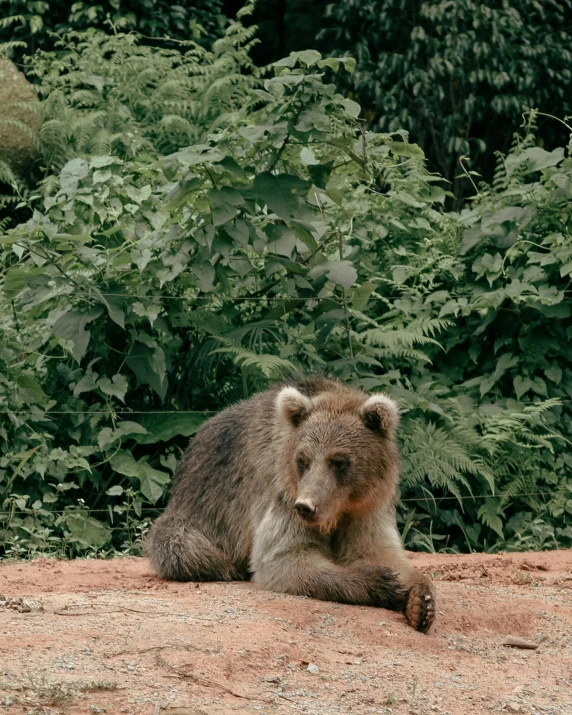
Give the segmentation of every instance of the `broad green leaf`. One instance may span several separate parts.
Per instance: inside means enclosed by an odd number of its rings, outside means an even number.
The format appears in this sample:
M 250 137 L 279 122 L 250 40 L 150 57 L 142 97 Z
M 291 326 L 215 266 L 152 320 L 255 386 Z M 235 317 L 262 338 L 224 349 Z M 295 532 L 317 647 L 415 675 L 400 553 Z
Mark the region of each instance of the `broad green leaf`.
M 129 452 L 120 451 L 111 458 L 110 465 L 113 470 L 128 477 L 137 478 L 139 481 L 142 494 L 154 505 L 163 494 L 170 481 L 170 476 L 166 473 L 152 468 L 147 462 L 142 460 L 136 461 Z
M 304 195 L 308 187 L 307 182 L 295 176 L 286 174 L 278 175 L 273 175 L 268 172 L 264 172 L 256 176 L 254 183 L 254 188 L 258 196 L 268 207 L 273 212 L 282 218 L 288 220 L 297 217 L 299 201 L 298 195 Z
M 4 278 L 3 285 L 3 291 L 8 301 L 12 301 L 27 285 L 28 271 L 16 267 L 8 270 Z
M 239 206 L 244 204 L 245 200 L 242 194 L 237 190 L 231 187 L 223 187 L 220 189 L 211 189 L 206 193 L 212 206 L 221 206 L 226 205 Z
M 113 156 L 95 156 L 90 159 L 89 164 L 90 169 L 98 169 L 115 164 L 120 165 L 124 163 L 120 158 Z
M 164 494 L 166 488 L 171 480 L 167 473 L 153 469 L 146 465 L 140 478 L 140 488 L 143 495 L 154 505 Z
M 356 282 L 358 274 L 352 263 L 348 261 L 328 261 L 312 269 L 308 275 L 312 278 L 317 278 L 325 273 L 329 280 L 348 289 Z
M 422 149 L 416 144 L 411 144 L 406 142 L 394 141 L 389 141 L 388 145 L 392 152 L 400 156 L 414 157 L 420 159 L 424 159 L 425 155 Z M 431 188 L 440 191 L 434 195 L 440 198 L 431 198 L 435 201 L 439 200 L 442 195 L 444 199 L 444 191 L 439 187 L 433 187 Z
M 321 58 L 321 54 L 315 50 L 303 50 L 305 51 L 291 52 L 288 57 L 273 63 L 273 66 L 278 67 L 294 67 L 298 61 L 309 67 L 315 65 Z
M 141 473 L 140 466 L 130 453 L 125 451 L 121 451 L 112 456 L 110 462 L 110 466 L 119 473 L 129 477 L 136 477 Z
M 224 205 L 218 205 L 212 207 L 212 218 L 214 226 L 219 226 L 225 224 L 233 219 L 238 213 L 238 209 L 232 205 L 226 204 Z
M 307 246 L 300 242 L 295 232 L 291 229 L 279 224 L 271 224 L 267 229 L 269 240 L 267 246 L 268 252 L 291 258 L 295 248 L 297 248 L 299 252 L 303 252 L 307 250 Z
M 530 379 L 521 377 L 517 375 L 513 380 L 513 384 L 518 401 L 519 399 L 531 389 L 532 385 L 532 381 Z
M 353 74 L 355 70 L 356 64 L 356 60 L 352 57 L 342 57 L 338 60 L 343 64 L 344 64 L 346 71 L 347 71 L 351 74 Z
M 243 219 L 237 219 L 235 222 L 225 225 L 224 229 L 231 237 L 234 240 L 244 248 L 248 245 L 250 235 L 248 225 Z
M 315 253 L 318 248 L 318 245 L 314 237 L 308 227 L 302 223 L 294 220 L 292 222 L 295 234 L 310 252 Z M 305 253 L 304 248 L 298 245 L 297 247 L 299 253 Z
M 545 150 L 540 147 L 531 147 L 517 154 L 512 154 L 506 159 L 507 167 L 511 168 L 516 165 L 521 165 L 526 162 L 528 172 L 538 171 L 547 168 L 558 165 L 564 158 L 565 153 L 563 148 L 559 147 L 550 152 Z
M 106 494 L 110 496 L 120 496 L 122 495 L 124 491 L 123 487 L 119 485 L 115 485 L 106 490 Z
M 122 328 L 125 328 L 125 318 L 124 309 L 126 304 L 125 299 L 122 295 L 118 295 L 114 293 L 110 294 L 102 293 L 101 296 L 102 301 L 106 308 L 111 319 Z M 117 286 L 116 293 L 121 293 L 122 291 L 120 286 Z
M 539 377 L 535 377 L 532 382 L 531 389 L 536 393 L 544 397 L 548 397 L 547 387 L 545 381 Z
M 53 325 L 52 331 L 55 336 L 73 344 L 71 352 L 76 361 L 80 363 L 86 352 L 90 338 L 90 333 L 86 328 L 87 325 L 101 315 L 102 309 L 95 308 L 86 313 L 75 310 L 71 310 L 63 314 Z
M 353 289 L 351 297 L 351 305 L 353 309 L 362 312 L 365 310 L 370 296 L 375 290 L 376 284 L 372 282 L 367 282 L 362 285 Z
M 87 161 L 81 158 L 77 158 L 69 161 L 62 169 L 60 175 L 60 183 L 63 190 L 68 191 L 73 191 L 77 190 L 80 181 L 89 175 L 89 167 Z
M 106 377 L 101 378 L 98 382 L 97 385 L 102 392 L 108 395 L 118 397 L 123 403 L 128 387 L 128 383 L 125 377 L 120 374 L 112 376 L 112 380 Z
M 132 370 L 140 384 L 148 384 L 163 400 L 166 394 L 168 382 L 166 375 L 166 366 L 164 353 L 161 347 L 153 348 L 138 341 L 133 347 L 126 361 L 126 365 Z
M 148 303 L 144 305 L 144 304 L 137 301 L 131 305 L 132 312 L 142 317 L 146 317 L 149 321 L 152 326 L 155 323 L 158 317 L 161 310 L 159 306 Z
M 213 287 L 215 276 L 215 270 L 212 264 L 208 262 L 206 262 L 199 264 L 194 264 L 190 267 L 198 280 L 198 285 L 200 289 L 207 292 L 211 290 Z
M 81 393 L 91 391 L 97 389 L 97 382 L 98 374 L 93 372 L 89 367 L 85 374 L 77 383 L 74 389 L 73 395 L 78 397 Z
M 181 436 L 188 437 L 194 434 L 197 430 L 208 418 L 208 414 L 186 413 L 182 412 L 179 414 L 151 414 L 138 417 L 138 423 L 145 428 L 146 433 L 134 435 L 134 440 L 140 444 L 152 444 L 158 442 L 167 442 L 177 436 Z
M 482 235 L 481 230 L 479 226 L 474 226 L 464 232 L 462 241 L 461 242 L 460 250 L 461 256 L 465 254 L 478 243 Z
M 350 99 L 345 99 L 339 102 L 345 109 L 349 116 L 353 118 L 358 118 L 360 114 L 361 110 L 360 105 L 356 102 Z
M 30 403 L 44 404 L 49 400 L 48 396 L 44 391 L 41 385 L 33 378 L 26 375 L 20 375 L 17 379 L 17 383 L 20 389 L 20 393 L 24 400 Z
M 548 379 L 557 384 L 561 382 L 563 374 L 562 370 L 558 365 L 554 365 L 544 370 L 544 373 Z
M 321 163 L 316 158 L 312 150 L 308 147 L 303 147 L 300 152 L 300 160 L 303 166 L 307 166 L 312 165 L 318 165 Z
M 100 449 L 105 450 L 118 441 L 128 438 L 144 435 L 146 434 L 145 427 L 137 422 L 126 420 L 119 422 L 116 428 L 112 429 L 107 427 L 100 430 L 98 437 L 98 441 Z
M 79 542 L 83 547 L 90 548 L 101 548 L 111 540 L 112 533 L 108 526 L 96 519 L 89 516 L 87 511 L 82 510 L 77 512 L 74 511 L 65 513 L 63 517 L 64 521 L 70 532 L 73 540 Z
M 329 57 L 321 60 L 317 63 L 319 68 L 327 67 L 331 68 L 336 74 L 339 69 L 340 61 L 332 57 Z
M 248 179 L 247 175 L 242 167 L 238 163 L 233 157 L 227 156 L 219 163 L 223 168 L 232 173 L 240 179 L 245 181 L 249 180 Z

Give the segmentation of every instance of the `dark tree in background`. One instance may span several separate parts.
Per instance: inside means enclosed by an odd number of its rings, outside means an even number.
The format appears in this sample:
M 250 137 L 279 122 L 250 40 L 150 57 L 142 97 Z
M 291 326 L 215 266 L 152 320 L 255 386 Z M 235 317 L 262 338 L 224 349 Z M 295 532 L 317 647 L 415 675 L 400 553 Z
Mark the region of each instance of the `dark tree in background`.
M 261 63 L 273 61 L 295 50 L 312 47 L 330 55 L 352 55 L 357 61 L 355 76 L 340 87 L 362 105 L 362 115 L 371 127 L 384 131 L 408 129 L 412 141 L 419 143 L 427 154 L 430 168 L 452 180 L 460 173 L 459 157 L 469 155 L 471 167 L 490 179 L 494 169 L 496 151 L 508 152 L 513 134 L 522 123 L 522 113 L 533 108 L 563 118 L 572 112 L 572 4 L 571 0 L 489 0 L 480 3 L 473 0 L 345 0 L 306 2 L 299 0 L 260 1 L 251 22 L 258 23 L 260 43 L 256 59 Z M 548 145 L 562 143 L 567 133 L 557 122 L 545 120 L 541 133 Z M 243 3 L 225 2 L 226 13 L 233 14 Z
M 292 51 L 298 51 L 311 48 L 323 51 L 328 51 L 328 43 L 323 41 L 320 36 L 326 22 L 327 0 L 315 0 L 311 2 L 304 0 L 258 0 L 253 16 L 249 19 L 245 19 L 245 24 L 257 24 L 259 44 L 251 54 L 257 64 L 267 64 L 285 57 Z M 224 0 L 225 14 L 233 18 L 239 9 L 245 4 L 245 0 Z
M 52 48 L 58 36 L 69 30 L 84 30 L 91 26 L 112 32 L 108 19 L 118 31 L 136 31 L 148 38 L 158 39 L 167 36 L 181 40 L 194 40 L 208 45 L 218 37 L 226 20 L 223 9 L 223 0 L 179 0 L 176 4 L 165 0 L 101 0 L 97 2 L 57 2 L 53 0 L 0 0 L 0 19 L 5 20 L 0 25 L 0 42 L 14 42 L 26 44 L 15 48 L 17 55 L 33 53 L 36 49 L 47 50 Z M 14 22 L 5 22 L 9 17 L 18 19 Z
M 431 167 L 451 180 L 459 171 L 459 156 L 471 156 L 473 167 L 490 177 L 494 164 L 494 151 L 508 152 L 513 134 L 521 123 L 523 112 L 533 108 L 562 117 L 572 112 L 572 96 L 570 89 L 572 62 L 572 2 L 568 0 L 489 0 L 485 2 L 466 0 L 422 2 L 418 0 L 339 0 L 327 6 L 328 27 L 320 33 L 331 52 L 352 54 L 358 60 L 352 88 L 368 120 L 383 131 L 405 128 L 426 151 Z M 564 138 L 556 122 L 550 122 L 542 133 L 550 141 L 560 141 Z

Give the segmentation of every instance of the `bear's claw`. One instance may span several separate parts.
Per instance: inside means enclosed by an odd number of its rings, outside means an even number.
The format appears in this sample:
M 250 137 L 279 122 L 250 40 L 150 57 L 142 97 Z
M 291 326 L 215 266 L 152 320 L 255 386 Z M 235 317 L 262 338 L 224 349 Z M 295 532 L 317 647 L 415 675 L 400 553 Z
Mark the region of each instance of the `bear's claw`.
M 426 633 L 432 624 L 436 614 L 435 597 L 430 584 L 419 583 L 413 585 L 409 592 L 405 612 L 406 619 L 409 625 L 422 633 Z

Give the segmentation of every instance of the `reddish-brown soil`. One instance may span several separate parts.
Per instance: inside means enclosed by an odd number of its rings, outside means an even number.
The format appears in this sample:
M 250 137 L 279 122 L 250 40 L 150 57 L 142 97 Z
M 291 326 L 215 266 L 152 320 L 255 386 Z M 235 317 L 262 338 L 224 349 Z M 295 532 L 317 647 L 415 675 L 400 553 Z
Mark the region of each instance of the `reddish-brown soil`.
M 145 559 L 9 562 L 0 565 L 0 713 L 132 713 L 136 715 L 234 713 L 372 713 L 469 715 L 493 712 L 572 715 L 572 551 L 540 553 L 459 556 L 410 555 L 416 566 L 436 579 L 439 615 L 429 635 L 421 635 L 408 628 L 400 614 L 374 608 L 354 607 L 264 592 L 249 584 L 187 584 L 162 582 L 152 574 Z M 507 636 L 519 637 L 540 646 L 532 651 L 503 646 Z

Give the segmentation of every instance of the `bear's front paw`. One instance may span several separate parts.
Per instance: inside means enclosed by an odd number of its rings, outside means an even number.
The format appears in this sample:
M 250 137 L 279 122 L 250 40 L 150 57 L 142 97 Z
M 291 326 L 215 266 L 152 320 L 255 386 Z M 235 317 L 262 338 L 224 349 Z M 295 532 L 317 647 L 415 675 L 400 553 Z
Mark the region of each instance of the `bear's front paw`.
M 436 611 L 434 592 L 429 583 L 417 583 L 412 586 L 409 592 L 405 612 L 407 622 L 410 626 L 423 633 L 427 632 L 431 626 L 435 617 Z

